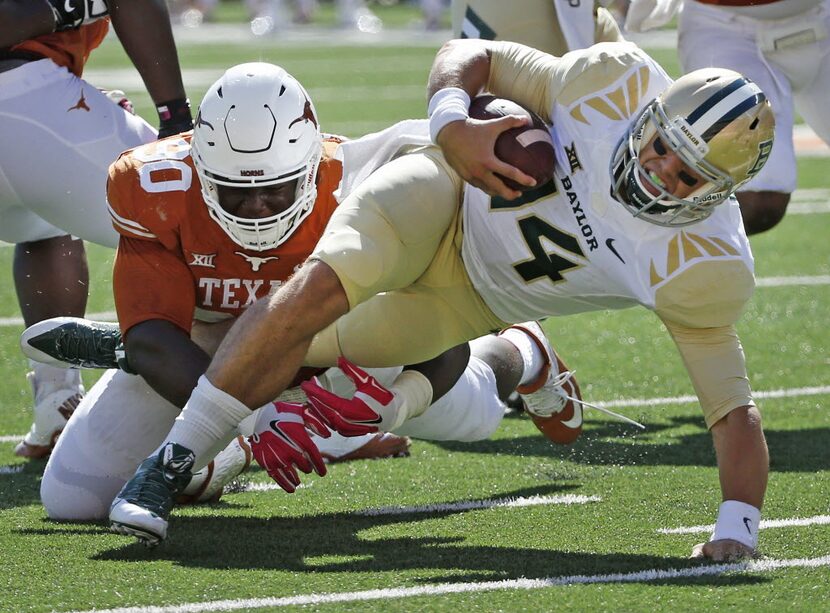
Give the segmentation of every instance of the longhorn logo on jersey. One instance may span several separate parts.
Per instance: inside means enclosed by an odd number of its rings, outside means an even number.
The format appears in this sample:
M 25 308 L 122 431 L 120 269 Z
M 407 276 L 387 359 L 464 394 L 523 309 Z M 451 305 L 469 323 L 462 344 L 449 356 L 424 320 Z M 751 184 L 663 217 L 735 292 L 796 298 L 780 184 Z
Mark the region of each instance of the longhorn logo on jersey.
M 73 106 L 67 109 L 67 112 L 74 110 L 83 110 L 89 112 L 91 110 L 86 101 L 83 91 L 82 90 L 78 102 Z
M 236 251 L 234 253 L 244 258 L 252 267 L 252 272 L 258 272 L 263 264 L 267 263 L 268 261 L 280 259 L 276 256 L 266 257 L 250 256 L 242 252 Z

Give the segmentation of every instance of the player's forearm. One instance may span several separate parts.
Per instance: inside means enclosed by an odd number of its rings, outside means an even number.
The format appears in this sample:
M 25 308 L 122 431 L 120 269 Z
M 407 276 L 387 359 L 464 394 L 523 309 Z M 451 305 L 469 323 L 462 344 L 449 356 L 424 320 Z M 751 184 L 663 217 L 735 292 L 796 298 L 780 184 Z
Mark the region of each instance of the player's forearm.
M 331 268 L 318 260 L 305 265 L 296 275 L 273 296 L 257 301 L 238 318 L 219 348 L 206 374 L 212 384 L 249 407 L 257 408 L 271 401 L 287 388 L 302 364 L 313 336 L 349 310 L 348 300 L 338 278 Z
M 167 8 L 164 0 L 109 0 L 108 5 L 112 24 L 126 52 L 138 70 L 153 101 L 158 104 L 186 97 L 180 71 L 180 67 Z
M 713 426 L 711 430 L 716 451 L 723 500 L 737 500 L 761 509 L 767 484 L 769 459 L 766 443 L 761 424 L 761 417 L 756 407 L 747 406 L 735 409 Z
M 131 368 L 138 374 L 159 394 L 177 407 L 183 407 L 197 384 L 199 378 L 207 369 L 210 358 L 196 343 L 192 341 L 186 332 L 169 322 L 161 320 L 149 320 L 136 325 L 128 331 L 125 342 Z
M 444 44 L 437 54 L 429 75 L 427 95 L 427 100 L 431 99 L 434 94 L 441 89 L 453 87 L 462 89 L 473 98 L 485 87 L 488 79 L 490 67 L 490 61 L 486 42 L 477 40 L 452 40 Z
M 54 31 L 55 27 L 55 19 L 51 9 L 45 1 L 37 2 L 30 0 L 0 0 L 0 48 L 12 46 L 34 37 Z

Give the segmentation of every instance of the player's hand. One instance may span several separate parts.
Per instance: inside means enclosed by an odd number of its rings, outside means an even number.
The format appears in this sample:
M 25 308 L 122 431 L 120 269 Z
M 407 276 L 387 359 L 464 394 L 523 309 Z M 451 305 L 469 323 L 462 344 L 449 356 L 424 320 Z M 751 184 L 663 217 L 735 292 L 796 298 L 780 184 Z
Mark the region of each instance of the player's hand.
M 55 20 L 55 31 L 61 31 L 74 29 L 78 28 L 82 25 L 98 20 L 108 14 L 108 8 L 104 0 L 46 0 L 52 10 Z
M 303 405 L 294 403 L 276 402 L 262 409 L 256 421 L 253 434 L 250 438 L 250 444 L 255 460 L 286 492 L 293 493 L 300 482 L 297 469 L 307 474 L 313 470 L 320 476 L 326 475 L 326 467 L 320 452 L 310 438 L 306 426 Z M 323 427 L 320 423 L 315 427 Z
M 392 392 L 378 383 L 376 379 L 341 356 L 338 360 L 338 366 L 355 385 L 357 390 L 352 398 L 342 398 L 321 387 L 316 378 L 300 384 L 308 399 L 307 413 L 313 413 L 319 416 L 327 426 L 344 436 L 357 436 L 377 432 L 381 429 L 387 430 L 389 425 L 396 422 L 401 402 Z M 381 428 L 385 424 L 387 428 Z
M 732 562 L 744 559 L 757 557 L 757 551 L 744 544 L 732 539 L 721 539 L 698 544 L 694 546 L 690 558 L 695 559 L 708 559 L 715 562 Z
M 513 166 L 501 161 L 494 153 L 496 140 L 503 131 L 525 125 L 530 119 L 524 117 L 512 115 L 497 119 L 489 120 L 470 119 L 448 123 L 437 135 L 437 143 L 441 148 L 448 163 L 465 181 L 493 196 L 499 196 L 508 200 L 512 200 L 520 196 L 522 192 L 508 188 L 498 175 L 512 179 L 522 185 L 531 186 L 535 185 L 534 179 Z

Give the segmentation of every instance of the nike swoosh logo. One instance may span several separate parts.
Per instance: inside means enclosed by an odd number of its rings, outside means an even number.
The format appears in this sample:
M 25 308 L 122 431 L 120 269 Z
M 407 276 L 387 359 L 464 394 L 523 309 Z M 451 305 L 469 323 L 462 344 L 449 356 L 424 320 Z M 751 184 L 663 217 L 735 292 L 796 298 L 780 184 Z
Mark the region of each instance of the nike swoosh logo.
M 751 524 L 751 520 L 747 517 L 743 517 L 743 521 L 750 535 L 752 535 Z
M 606 241 L 606 245 L 611 252 L 625 265 L 625 261 L 613 245 L 613 242 L 616 240 L 613 238 L 607 238 Z
M 71 0 L 65 0 L 64 10 L 68 13 L 74 12 L 75 8 L 71 2 L 69 1 Z
M 564 426 L 571 429 L 575 429 L 581 426 L 582 422 L 583 422 L 582 411 L 580 403 L 575 402 L 571 401 L 574 407 L 574 414 L 572 418 L 566 421 L 561 422 Z

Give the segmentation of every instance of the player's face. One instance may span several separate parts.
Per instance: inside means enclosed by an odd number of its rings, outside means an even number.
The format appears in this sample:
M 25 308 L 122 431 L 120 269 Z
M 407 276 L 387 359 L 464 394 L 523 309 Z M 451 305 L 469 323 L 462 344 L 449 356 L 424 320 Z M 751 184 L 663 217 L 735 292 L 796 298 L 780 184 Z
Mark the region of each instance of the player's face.
M 685 198 L 701 186 L 705 180 L 687 165 L 657 135 L 640 150 L 639 161 L 653 181 L 678 198 Z M 659 194 L 648 181 L 642 180 L 643 184 L 654 196 Z
M 274 216 L 284 211 L 294 203 L 296 195 L 297 180 L 278 185 L 259 187 L 233 187 L 221 185 L 217 185 L 218 199 L 223 209 L 229 213 L 238 217 L 249 219 L 259 219 Z

